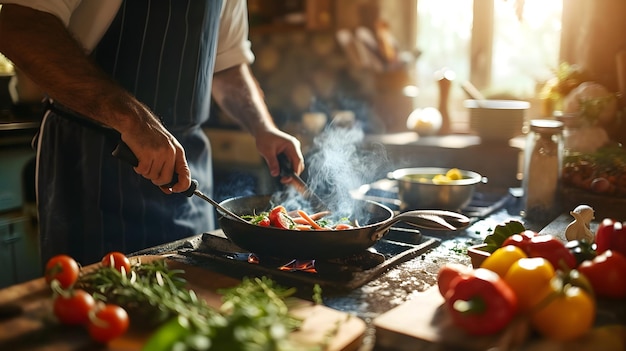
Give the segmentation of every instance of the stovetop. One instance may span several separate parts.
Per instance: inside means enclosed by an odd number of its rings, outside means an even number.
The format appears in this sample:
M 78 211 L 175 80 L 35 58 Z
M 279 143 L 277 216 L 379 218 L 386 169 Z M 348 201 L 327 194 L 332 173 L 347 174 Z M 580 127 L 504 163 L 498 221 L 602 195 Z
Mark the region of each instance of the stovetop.
M 203 233 L 200 244 L 191 249 L 179 253 L 196 265 L 207 267 L 238 278 L 268 276 L 285 285 L 299 287 L 305 286 L 307 290 L 317 284 L 327 291 L 347 291 L 356 289 L 373 280 L 391 268 L 421 255 L 438 246 L 444 236 L 455 234 L 451 232 L 445 233 L 415 229 L 404 223 L 398 223 L 391 228 L 387 234 L 363 253 L 340 259 L 305 261 L 289 258 L 259 257 L 240 248 L 226 238 L 221 231 L 214 233 Z M 361 187 L 351 195 L 359 198 L 370 199 L 384 204 L 396 211 L 400 210 L 397 198 L 397 181 L 381 180 Z M 470 204 L 462 212 L 474 222 L 502 208 L 511 197 L 507 195 L 476 192 Z
M 400 211 L 400 201 L 398 198 L 398 184 L 396 180 L 386 179 L 381 179 L 374 182 L 363 185 L 351 192 L 352 196 L 358 199 L 366 199 L 382 203 L 395 211 Z M 462 213 L 474 220 L 484 218 L 503 207 L 512 198 L 509 193 L 475 191 L 471 200 L 470 204 L 460 211 Z
M 259 257 L 240 248 L 226 238 L 212 233 L 203 233 L 201 243 L 197 248 L 181 253 L 197 265 L 209 265 L 213 268 L 218 267 L 224 274 L 242 276 L 268 276 L 283 284 L 291 286 L 312 286 L 317 284 L 327 291 L 338 291 L 355 289 L 375 278 L 393 266 L 418 256 L 441 243 L 439 239 L 421 234 L 418 230 L 392 227 L 388 234 L 362 253 L 339 259 L 334 259 L 307 261 L 287 258 Z

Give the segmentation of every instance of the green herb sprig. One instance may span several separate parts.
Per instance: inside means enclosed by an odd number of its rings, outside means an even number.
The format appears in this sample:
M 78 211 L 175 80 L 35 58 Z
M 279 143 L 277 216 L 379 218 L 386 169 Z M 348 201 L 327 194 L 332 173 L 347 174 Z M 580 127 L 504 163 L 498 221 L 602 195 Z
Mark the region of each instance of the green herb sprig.
M 169 269 L 165 261 L 159 260 L 151 262 L 134 264 L 131 274 L 125 275 L 110 267 L 100 267 L 84 274 L 77 285 L 89 291 L 99 300 L 117 304 L 128 310 L 132 321 L 134 316 L 150 327 L 160 326 L 144 346 L 144 350 L 156 351 L 163 350 L 265 350 L 288 351 L 299 349 L 286 337 L 301 326 L 302 320 L 291 315 L 289 309 L 295 289 L 288 289 L 280 286 L 268 278 L 244 278 L 240 284 L 234 287 L 217 291 L 223 294 L 223 305 L 218 309 L 209 306 L 206 301 L 197 297 L 194 291 L 185 287 L 185 280 L 181 277 L 182 270 Z

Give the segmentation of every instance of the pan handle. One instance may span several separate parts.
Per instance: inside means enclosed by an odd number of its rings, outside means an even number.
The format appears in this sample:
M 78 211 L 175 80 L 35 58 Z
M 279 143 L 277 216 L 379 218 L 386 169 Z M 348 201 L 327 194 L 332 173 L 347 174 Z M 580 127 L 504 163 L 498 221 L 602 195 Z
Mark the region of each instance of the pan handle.
M 443 210 L 414 210 L 401 213 L 397 215 L 390 220 L 378 227 L 375 235 L 381 235 L 394 224 L 401 221 L 422 229 L 439 230 L 446 230 L 453 231 L 463 229 L 470 225 L 471 221 L 469 218 L 464 215 L 455 212 Z
M 123 141 L 119 141 L 119 142 L 115 148 L 112 152 L 113 156 L 129 164 L 134 167 L 138 167 L 138 160 L 136 156 L 130 148 Z M 181 193 L 188 197 L 192 196 L 196 190 L 198 185 L 198 182 L 192 179 L 190 186 L 187 190 Z M 174 173 L 170 182 L 162 187 L 168 188 L 171 187 L 178 182 L 178 174 Z

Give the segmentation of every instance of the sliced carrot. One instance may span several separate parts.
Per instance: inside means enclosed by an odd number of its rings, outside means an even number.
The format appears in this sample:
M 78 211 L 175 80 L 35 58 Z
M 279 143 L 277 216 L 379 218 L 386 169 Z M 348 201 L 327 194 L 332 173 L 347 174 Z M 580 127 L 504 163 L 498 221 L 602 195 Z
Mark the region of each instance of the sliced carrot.
M 343 230 L 355 228 L 352 225 L 344 223 L 340 223 L 336 225 L 334 229 L 337 230 Z
M 320 225 L 315 222 L 307 213 L 302 210 L 297 210 L 298 214 L 303 218 L 315 229 L 323 229 Z
M 309 222 L 305 219 L 301 217 L 292 217 L 293 222 L 299 225 L 309 225 Z
M 322 211 L 309 215 L 310 218 L 316 221 L 324 217 L 329 215 L 330 213 L 330 211 Z

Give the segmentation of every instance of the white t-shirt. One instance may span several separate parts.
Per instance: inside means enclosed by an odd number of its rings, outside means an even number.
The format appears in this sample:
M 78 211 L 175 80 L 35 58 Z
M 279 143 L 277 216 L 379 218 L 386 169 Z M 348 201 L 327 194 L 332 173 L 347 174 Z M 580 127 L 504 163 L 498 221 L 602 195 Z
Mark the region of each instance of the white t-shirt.
M 89 53 L 95 47 L 106 31 L 117 12 L 122 0 L 3 0 L 2 3 L 13 3 L 50 13 L 58 17 Z M 215 67 L 214 71 L 217 72 L 242 63 L 253 63 L 254 57 L 248 37 L 247 4 L 246 0 L 224 0 L 220 17 L 220 23 L 217 52 Z

